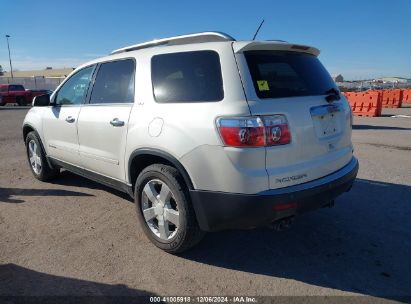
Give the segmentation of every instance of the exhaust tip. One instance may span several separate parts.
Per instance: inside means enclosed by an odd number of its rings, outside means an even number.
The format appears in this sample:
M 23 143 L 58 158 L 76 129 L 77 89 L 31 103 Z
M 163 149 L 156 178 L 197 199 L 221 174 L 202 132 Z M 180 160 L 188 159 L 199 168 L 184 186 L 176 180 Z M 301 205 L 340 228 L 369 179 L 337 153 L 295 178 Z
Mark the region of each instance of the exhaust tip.
M 332 200 L 330 201 L 321 208 L 333 208 L 335 205 L 335 200 Z
M 283 231 L 289 229 L 294 220 L 294 216 L 290 216 L 273 222 L 269 225 L 269 228 L 276 231 Z

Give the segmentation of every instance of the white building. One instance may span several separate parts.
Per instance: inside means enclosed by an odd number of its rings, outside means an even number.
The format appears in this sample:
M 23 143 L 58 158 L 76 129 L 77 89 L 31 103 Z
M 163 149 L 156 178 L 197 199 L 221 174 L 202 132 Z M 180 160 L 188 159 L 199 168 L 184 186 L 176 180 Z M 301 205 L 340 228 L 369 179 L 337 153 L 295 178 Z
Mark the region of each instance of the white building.
M 383 77 L 375 80 L 378 81 L 385 83 L 405 83 L 409 82 L 409 80 L 405 78 L 399 77 Z

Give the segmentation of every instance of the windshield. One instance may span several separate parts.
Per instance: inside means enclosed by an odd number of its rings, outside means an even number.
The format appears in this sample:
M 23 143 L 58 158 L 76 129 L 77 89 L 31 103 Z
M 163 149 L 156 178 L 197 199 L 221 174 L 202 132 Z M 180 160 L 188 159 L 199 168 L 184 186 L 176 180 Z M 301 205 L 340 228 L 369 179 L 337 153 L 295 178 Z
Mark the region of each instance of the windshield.
M 325 95 L 327 91 L 333 88 L 338 89 L 329 74 L 316 56 L 305 53 L 281 51 L 268 51 L 249 51 L 245 52 L 246 59 L 253 81 L 257 96 L 262 99 L 304 96 Z

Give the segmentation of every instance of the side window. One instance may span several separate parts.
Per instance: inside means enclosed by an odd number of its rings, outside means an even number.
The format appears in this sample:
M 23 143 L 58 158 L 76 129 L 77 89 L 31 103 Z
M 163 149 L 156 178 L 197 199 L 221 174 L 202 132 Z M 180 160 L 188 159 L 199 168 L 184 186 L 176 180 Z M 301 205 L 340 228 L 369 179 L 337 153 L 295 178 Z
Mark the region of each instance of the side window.
M 24 87 L 21 85 L 10 85 L 9 87 L 9 91 L 25 91 Z
M 135 65 L 134 60 L 130 59 L 122 60 L 104 63 L 100 67 L 97 73 L 90 100 L 91 105 L 92 104 L 121 103 L 134 103 L 134 77 Z
M 0 88 L 0 92 L 7 92 L 7 86 L 3 86 Z
M 158 55 L 154 56 L 151 61 L 152 79 L 155 100 L 160 103 L 204 102 L 217 101 L 221 101 L 224 97 L 223 85 L 220 62 L 218 53 L 214 51 L 195 51 L 191 52 L 187 52 Z
M 56 101 L 55 103 L 58 105 L 73 105 L 82 104 L 85 100 L 92 75 L 94 69 L 94 65 L 83 69 L 78 72 L 72 76 L 63 85 L 59 90 L 57 94 Z

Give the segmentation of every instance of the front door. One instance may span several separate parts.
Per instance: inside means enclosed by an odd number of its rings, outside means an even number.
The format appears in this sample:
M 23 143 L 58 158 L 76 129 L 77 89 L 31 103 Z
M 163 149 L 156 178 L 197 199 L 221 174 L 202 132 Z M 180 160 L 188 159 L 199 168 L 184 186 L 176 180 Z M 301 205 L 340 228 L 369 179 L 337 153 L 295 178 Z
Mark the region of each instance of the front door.
M 43 132 L 46 145 L 45 148 L 49 156 L 68 163 L 80 166 L 79 149 L 79 145 L 77 133 L 77 123 L 81 107 L 85 100 L 90 82 L 95 66 L 90 66 L 79 71 L 73 75 L 61 86 L 53 99 L 52 104 L 45 110 L 43 118 Z
M 125 181 L 125 167 L 124 158 L 127 135 L 129 117 L 134 101 L 134 83 L 135 63 L 133 59 L 125 59 L 121 60 L 107 62 L 99 65 L 90 97 L 89 102 L 84 105 L 81 110 L 78 121 L 79 148 L 81 161 L 84 168 L 102 175 L 122 181 Z

